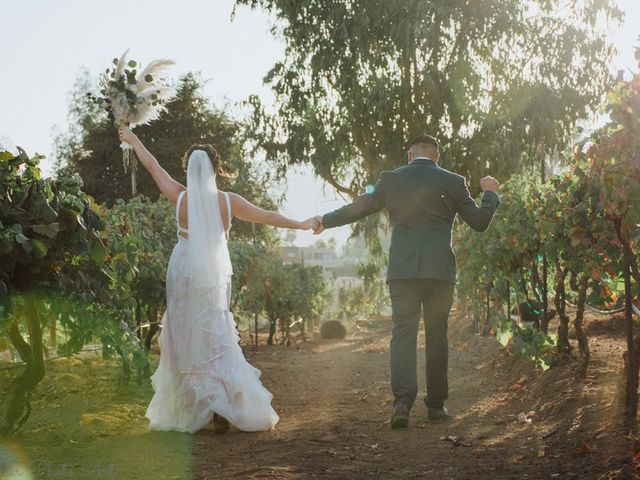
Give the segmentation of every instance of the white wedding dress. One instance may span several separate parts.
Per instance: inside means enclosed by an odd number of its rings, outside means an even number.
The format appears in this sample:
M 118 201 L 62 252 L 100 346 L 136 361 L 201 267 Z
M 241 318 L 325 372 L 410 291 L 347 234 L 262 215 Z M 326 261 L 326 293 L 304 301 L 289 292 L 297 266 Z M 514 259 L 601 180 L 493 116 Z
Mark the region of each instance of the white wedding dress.
M 196 432 L 211 421 L 215 412 L 243 431 L 259 431 L 272 429 L 280 418 L 271 406 L 272 394 L 259 382 L 260 371 L 247 362 L 241 349 L 235 321 L 229 309 L 231 277 L 219 285 L 219 289 L 196 289 L 189 273 L 188 250 L 192 235 L 186 238 L 179 233 L 187 230 L 179 225 L 180 204 L 184 191 L 178 197 L 176 208 L 176 219 L 178 227 L 178 241 L 169 260 L 166 280 L 167 308 L 162 320 L 162 330 L 159 338 L 160 356 L 159 366 L 151 378 L 155 393 L 146 411 L 150 429 Z M 227 228 L 222 227 L 224 245 L 220 246 L 223 253 L 215 267 L 231 266 L 226 245 L 228 230 L 231 224 L 230 198 L 224 193 L 229 215 Z M 189 232 L 193 225 L 191 204 L 196 202 L 188 183 L 189 199 Z M 223 297 L 220 306 L 216 308 L 216 297 Z M 221 216 L 216 199 L 214 213 Z

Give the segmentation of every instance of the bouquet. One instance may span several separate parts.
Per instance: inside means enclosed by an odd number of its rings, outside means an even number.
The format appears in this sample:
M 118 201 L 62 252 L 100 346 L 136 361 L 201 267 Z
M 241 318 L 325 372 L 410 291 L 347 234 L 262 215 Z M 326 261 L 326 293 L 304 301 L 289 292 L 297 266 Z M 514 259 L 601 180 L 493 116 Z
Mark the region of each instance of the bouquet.
M 152 60 L 139 74 L 137 68 L 141 66 L 138 62 L 131 60 L 127 61 L 128 49 L 121 57 L 113 59 L 113 67 L 107 69 L 99 78 L 100 91 L 101 97 L 95 98 L 99 105 L 106 110 L 117 127 L 126 126 L 132 129 L 136 126 L 146 124 L 158 118 L 165 109 L 166 102 L 175 95 L 175 89 L 168 84 L 166 77 L 167 70 L 174 62 L 167 59 Z M 125 171 L 130 170 L 132 183 L 132 194 L 136 195 L 136 178 L 137 160 L 131 146 L 124 143 L 120 145 L 123 151 L 123 164 Z

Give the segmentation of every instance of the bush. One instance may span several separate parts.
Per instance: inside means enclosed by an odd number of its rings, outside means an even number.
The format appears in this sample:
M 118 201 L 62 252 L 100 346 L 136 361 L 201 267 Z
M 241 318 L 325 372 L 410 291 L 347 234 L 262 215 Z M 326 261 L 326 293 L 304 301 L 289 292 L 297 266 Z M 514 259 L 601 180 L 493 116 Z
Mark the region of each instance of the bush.
M 336 320 L 330 320 L 322 323 L 320 329 L 321 337 L 326 340 L 337 339 L 345 339 L 347 331 L 345 327 L 340 321 Z

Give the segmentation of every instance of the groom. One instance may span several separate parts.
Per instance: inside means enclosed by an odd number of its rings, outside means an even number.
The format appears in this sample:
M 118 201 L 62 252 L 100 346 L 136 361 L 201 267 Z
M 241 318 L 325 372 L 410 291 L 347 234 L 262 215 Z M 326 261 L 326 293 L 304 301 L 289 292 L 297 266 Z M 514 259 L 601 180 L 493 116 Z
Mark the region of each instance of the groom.
M 452 248 L 452 226 L 457 213 L 475 231 L 486 231 L 500 202 L 497 192 L 501 186 L 498 181 L 489 176 L 482 179 L 480 185 L 484 192 L 480 208 L 471 197 L 464 178 L 438 166 L 439 150 L 438 141 L 433 137 L 423 134 L 412 141 L 408 154 L 408 164 L 392 171 L 382 171 L 373 192 L 357 198 L 353 203 L 318 218 L 323 223 L 314 231 L 317 235 L 325 229 L 348 224 L 386 208 L 393 231 L 392 232 L 387 277 L 392 305 L 393 327 L 390 347 L 391 359 L 391 387 L 395 399 L 391 420 L 391 428 L 408 427 L 409 412 L 417 396 L 416 347 L 420 316 L 424 316 L 425 327 L 427 396 L 425 400 L 429 420 L 443 420 L 449 418 L 444 402 L 448 396 L 447 370 L 448 358 L 447 326 L 449 312 L 452 306 L 456 271 L 455 257 Z

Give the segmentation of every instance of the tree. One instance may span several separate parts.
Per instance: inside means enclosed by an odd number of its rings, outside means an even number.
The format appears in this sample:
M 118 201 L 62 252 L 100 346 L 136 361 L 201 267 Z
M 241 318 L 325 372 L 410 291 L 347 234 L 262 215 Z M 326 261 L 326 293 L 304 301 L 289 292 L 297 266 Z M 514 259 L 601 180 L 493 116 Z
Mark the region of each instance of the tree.
M 119 298 L 121 291 L 111 281 L 110 265 L 106 264 L 107 253 L 101 232 L 105 226 L 90 199 L 81 191 L 82 183 L 78 176 L 42 179 L 38 165 L 42 157 L 29 158 L 21 148 L 18 155 L 0 150 L 0 275 L 0 327 L 24 362 L 24 368 L 12 381 L 6 392 L 0 424 L 0 436 L 16 431 L 28 419 L 31 409 L 29 400 L 34 389 L 46 374 L 43 355 L 45 327 L 49 324 L 51 334 L 55 335 L 55 322 L 59 321 L 71 331 L 71 337 L 58 349 L 63 353 L 70 354 L 79 351 L 86 342 L 95 337 L 101 338 L 105 346 L 104 354 L 111 349 L 119 351 L 123 359 L 136 348 L 135 339 L 117 322 L 96 314 L 95 305 L 101 303 L 109 304 L 112 298 Z
M 289 271 L 293 281 L 294 287 L 289 298 L 290 315 L 293 323 L 297 323 L 300 327 L 303 340 L 305 340 L 306 324 L 311 321 L 318 319 L 326 306 L 329 298 L 329 293 L 323 277 L 323 269 L 319 266 L 305 266 L 299 264 L 283 265 Z M 289 338 L 289 329 L 292 322 L 288 322 L 286 328 L 286 334 Z
M 327 247 L 327 243 L 322 239 L 318 239 L 314 244 L 314 248 L 319 249 L 326 249 Z
M 176 243 L 174 209 L 163 196 L 153 203 L 143 195 L 139 195 L 125 203 L 121 198 L 104 214 L 107 226 L 105 233 L 108 246 L 111 251 L 118 252 L 121 257 L 130 256 L 130 261 L 125 263 L 125 267 L 133 267 L 123 272 L 118 281 L 129 286 L 134 303 L 133 308 L 135 320 L 135 328 L 140 339 L 144 317 L 149 327 L 145 340 L 145 347 L 149 350 L 153 336 L 159 331 L 159 316 L 164 312 L 166 305 L 166 286 L 164 281 L 170 256 Z
M 622 14 L 611 0 L 583 0 L 564 5 L 560 0 L 427 1 L 421 0 L 305 0 L 294 2 L 283 0 L 236 0 L 236 4 L 274 11 L 279 21 L 272 31 L 286 42 L 287 56 L 273 66 L 264 79 L 275 93 L 277 109 L 275 113 L 266 110 L 255 96 L 248 101 L 254 106 L 253 125 L 257 143 L 283 173 L 290 164 L 311 163 L 317 174 L 342 193 L 354 197 L 375 181 L 379 172 L 403 164 L 408 141 L 420 133 L 436 134 L 442 145 L 441 165 L 469 177 L 475 190 L 479 177 L 488 172 L 501 178 L 539 163 L 540 152 L 547 153 L 565 147 L 574 124 L 597 106 L 611 81 L 608 64 L 614 52 L 599 19 L 619 20 Z M 354 232 L 366 231 L 369 239 L 377 237 L 377 216 L 354 225 Z
M 526 178 L 513 177 L 501 192 L 503 203 L 494 220 L 492 228 L 486 235 L 477 236 L 463 226 L 456 237 L 461 268 L 459 293 L 470 304 L 486 305 L 489 312 L 491 287 L 501 279 L 521 284 L 524 295 L 536 291 L 539 280 L 537 265 L 541 262 L 540 250 L 545 246 L 554 280 L 555 303 L 560 319 L 556 352 L 567 359 L 571 346 L 569 339 L 569 319 L 565 307 L 570 291 L 575 291 L 576 312 L 573 324 L 581 360 L 577 370 L 578 377 L 584 377 L 590 360 L 590 345 L 583 325 L 585 309 L 591 303 L 611 309 L 623 295 L 627 346 L 624 356 L 626 384 L 626 407 L 629 417 L 633 419 L 637 416 L 640 337 L 633 319 L 633 297 L 637 299 L 640 282 L 637 247 L 640 236 L 640 76 L 636 74 L 629 80 L 619 79 L 607 98 L 604 108 L 609 115 L 609 123 L 575 145 L 565 161 L 570 166 L 563 174 L 553 177 L 545 184 Z M 531 339 L 535 341 L 542 340 L 548 325 L 542 322 L 540 329 Z M 524 271 L 531 271 L 529 284 L 522 276 Z M 635 54 L 640 62 L 640 48 Z
M 576 313 L 573 323 L 582 361 L 577 370 L 579 378 L 585 375 L 590 356 L 588 341 L 582 325 L 587 302 L 607 308 L 614 296 L 620 253 L 619 242 L 602 209 L 603 205 L 590 180 L 596 176 L 587 162 L 567 160 L 572 167 L 563 174 L 551 178 L 549 183 L 542 184 L 533 176 L 513 176 L 501 190 L 502 203 L 489 231 L 481 236 L 460 223 L 456 237 L 456 250 L 460 271 L 458 286 L 459 295 L 473 311 L 474 323 L 480 323 L 476 331 L 504 331 L 506 327 L 514 336 L 514 348 L 524 354 L 531 354 L 536 361 L 542 361 L 548 365 L 556 360 L 549 355 L 553 344 L 547 337 L 549 321 L 540 310 L 533 312 L 538 319 L 531 332 L 511 324 L 509 307 L 506 315 L 500 315 L 506 298 L 508 306 L 513 291 L 518 305 L 524 302 L 541 305 L 540 291 L 541 281 L 542 246 L 545 245 L 554 281 L 555 306 L 559 321 L 556 349 L 557 357 L 568 360 L 571 347 L 569 340 L 569 318 L 565 304 L 568 299 L 576 303 Z
M 293 229 L 287 229 L 285 235 L 285 241 L 287 245 L 292 246 L 293 246 L 297 237 L 297 231 Z
M 640 47 L 634 52 L 638 65 L 638 70 L 628 82 L 621 77 L 607 97 L 605 108 L 610 118 L 609 123 L 591 137 L 592 144 L 585 151 L 584 144 L 578 145 L 574 152 L 577 162 L 582 161 L 586 172 L 581 175 L 581 183 L 596 206 L 595 210 L 607 218 L 614 230 L 616 238 L 622 251 L 622 277 L 624 286 L 625 308 L 625 331 L 627 343 L 627 351 L 624 356 L 626 375 L 626 398 L 625 404 L 629 418 L 636 420 L 638 405 L 638 380 L 640 368 L 640 333 L 635 331 L 632 315 L 632 291 L 637 296 L 640 283 L 640 270 L 638 266 L 637 246 L 640 241 L 640 154 L 640 59 Z
M 194 143 L 212 143 L 222 156 L 224 168 L 230 173 L 237 174 L 235 178 L 218 177 L 219 188 L 236 192 L 264 208 L 274 208 L 275 204 L 268 193 L 269 176 L 258 169 L 243 149 L 243 125 L 232 118 L 224 110 L 213 108 L 201 92 L 203 82 L 196 74 L 190 73 L 182 77 L 178 83 L 176 96 L 167 106 L 167 110 L 153 123 L 136 128 L 136 132 L 165 169 L 180 182 L 186 182 L 186 172 L 180 160 L 187 148 Z M 77 173 L 83 178 L 86 192 L 94 197 L 98 202 L 112 205 L 119 199 L 129 199 L 131 195 L 129 175 L 125 173 L 121 161 L 122 155 L 114 125 L 88 95 L 96 92 L 90 75 L 85 71 L 80 74 L 71 92 L 69 106 L 69 131 L 57 136 L 55 150 L 57 174 L 62 176 Z M 153 200 L 158 198 L 159 192 L 149 174 L 141 168 L 138 174 L 138 192 Z M 234 228 L 234 234 L 249 238 L 253 235 L 252 227 L 245 222 Z M 255 230 L 258 238 L 271 241 L 273 237 L 263 226 L 258 225 Z
M 264 314 L 269 322 L 269 335 L 267 343 L 273 346 L 278 326 L 282 335 L 282 341 L 289 344 L 290 340 L 290 327 L 292 322 L 299 323 L 303 337 L 305 332 L 305 321 L 315 319 L 321 312 L 327 297 L 326 288 L 320 267 L 295 264 L 285 265 L 280 257 L 274 250 L 249 244 L 237 244 L 231 252 L 235 270 L 235 290 L 242 293 L 243 311 L 253 314 Z

